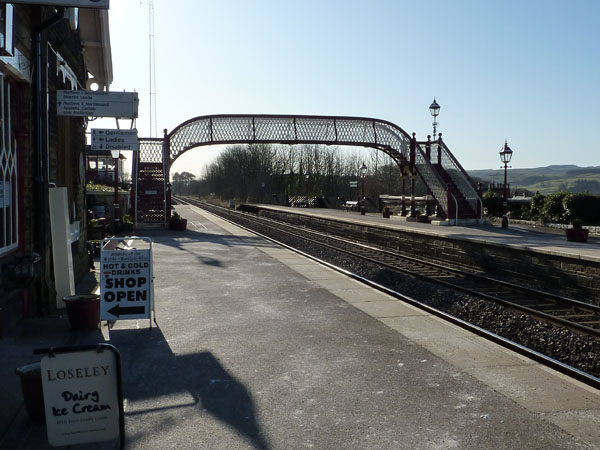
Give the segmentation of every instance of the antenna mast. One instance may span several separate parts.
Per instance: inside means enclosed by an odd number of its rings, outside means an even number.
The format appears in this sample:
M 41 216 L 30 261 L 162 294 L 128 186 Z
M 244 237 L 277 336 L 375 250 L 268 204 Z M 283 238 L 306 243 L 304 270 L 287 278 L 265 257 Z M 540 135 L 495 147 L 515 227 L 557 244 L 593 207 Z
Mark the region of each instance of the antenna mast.
M 156 75 L 155 66 L 154 21 L 154 0 L 147 0 L 147 4 L 149 8 L 149 91 L 150 109 L 149 113 L 150 119 L 150 137 L 156 137 L 157 129 L 156 95 Z

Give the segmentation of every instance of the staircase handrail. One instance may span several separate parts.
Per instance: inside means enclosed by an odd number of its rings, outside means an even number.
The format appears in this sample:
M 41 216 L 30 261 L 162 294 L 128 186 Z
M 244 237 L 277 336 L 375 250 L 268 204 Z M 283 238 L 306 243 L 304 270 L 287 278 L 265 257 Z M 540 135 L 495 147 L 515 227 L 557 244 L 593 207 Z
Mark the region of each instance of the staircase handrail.
M 436 160 L 436 151 L 441 143 L 442 156 L 441 161 L 442 168 L 446 171 L 473 211 L 478 212 L 478 203 L 482 206 L 479 210 L 483 211 L 482 201 L 474 188 L 470 177 L 446 145 L 441 138 L 437 141 L 431 143 L 431 159 Z M 425 148 L 427 142 L 417 142 L 421 148 Z
M 449 216 L 449 207 L 446 184 L 437 171 L 434 169 L 420 145 L 417 144 L 415 154 L 415 168 L 426 185 L 434 198 L 445 213 L 448 218 Z
M 456 198 L 453 194 L 450 193 L 455 203 L 455 221 L 454 226 L 458 225 L 459 214 L 458 211 L 458 202 Z

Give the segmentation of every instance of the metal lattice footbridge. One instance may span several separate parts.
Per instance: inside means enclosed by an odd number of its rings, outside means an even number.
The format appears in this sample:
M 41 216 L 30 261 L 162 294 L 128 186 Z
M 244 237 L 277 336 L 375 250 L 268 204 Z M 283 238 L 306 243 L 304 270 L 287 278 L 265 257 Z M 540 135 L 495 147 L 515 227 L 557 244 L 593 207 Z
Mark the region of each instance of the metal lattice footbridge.
M 323 116 L 261 115 L 213 115 L 193 118 L 181 124 L 162 138 L 140 138 L 140 150 L 134 165 L 136 201 L 136 223 L 165 223 L 169 216 L 170 194 L 168 187 L 170 168 L 174 161 L 185 152 L 196 147 L 207 145 L 257 143 L 345 145 L 370 147 L 383 151 L 404 170 L 421 178 L 444 216 L 454 220 L 479 218 L 481 213 L 481 200 L 464 170 L 440 138 L 434 142 L 419 142 L 394 123 L 371 118 Z

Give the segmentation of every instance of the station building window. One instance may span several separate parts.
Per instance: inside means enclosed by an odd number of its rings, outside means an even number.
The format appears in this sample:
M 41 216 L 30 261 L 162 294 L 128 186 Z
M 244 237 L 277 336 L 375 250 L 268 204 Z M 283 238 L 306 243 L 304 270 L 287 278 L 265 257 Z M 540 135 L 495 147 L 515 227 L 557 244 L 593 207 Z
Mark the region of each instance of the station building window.
M 0 255 L 7 253 L 18 247 L 18 214 L 17 189 L 17 155 L 16 142 L 12 129 L 14 108 L 10 84 L 4 75 L 0 73 L 0 198 Z

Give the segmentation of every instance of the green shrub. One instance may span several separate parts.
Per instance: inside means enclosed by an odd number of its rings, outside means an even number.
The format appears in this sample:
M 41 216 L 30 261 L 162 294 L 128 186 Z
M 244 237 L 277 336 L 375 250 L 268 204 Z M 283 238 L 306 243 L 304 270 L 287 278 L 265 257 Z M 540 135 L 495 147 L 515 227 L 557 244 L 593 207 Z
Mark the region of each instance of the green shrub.
M 489 216 L 496 217 L 502 215 L 503 211 L 503 198 L 498 195 L 492 191 L 488 191 L 483 195 L 483 199 L 484 213 Z
M 546 197 L 538 191 L 532 198 L 529 210 L 529 216 L 530 220 L 536 220 L 543 219 L 542 215 L 542 211 L 544 206 L 545 200 Z
M 572 227 L 575 229 L 582 229 L 583 223 L 581 219 L 574 219 L 572 222 Z
M 565 208 L 563 202 L 564 198 L 569 194 L 565 192 L 555 192 L 546 197 L 540 214 L 544 221 L 555 223 L 565 223 L 569 222 L 570 218 L 568 214 L 566 214 Z
M 569 218 L 575 218 L 580 219 L 585 224 L 591 225 L 600 223 L 600 196 L 581 193 L 576 193 L 574 194 L 570 194 L 566 196 L 563 203 L 566 211 Z

